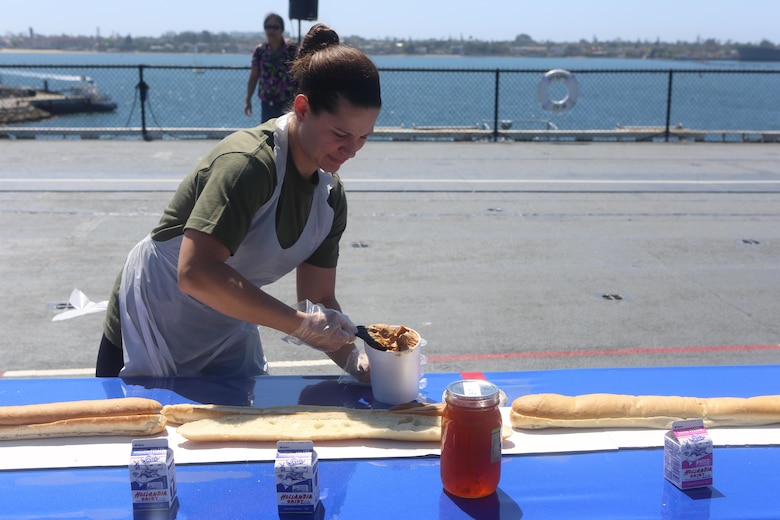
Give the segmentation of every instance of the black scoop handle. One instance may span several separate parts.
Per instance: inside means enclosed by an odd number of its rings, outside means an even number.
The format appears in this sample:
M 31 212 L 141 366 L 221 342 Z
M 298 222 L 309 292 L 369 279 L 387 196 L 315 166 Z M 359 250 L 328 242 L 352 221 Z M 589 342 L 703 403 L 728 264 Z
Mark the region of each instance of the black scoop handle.
M 387 349 L 375 340 L 373 338 L 370 334 L 365 326 L 359 325 L 358 324 L 356 336 L 361 339 L 362 339 L 370 346 L 376 349 L 385 351 Z

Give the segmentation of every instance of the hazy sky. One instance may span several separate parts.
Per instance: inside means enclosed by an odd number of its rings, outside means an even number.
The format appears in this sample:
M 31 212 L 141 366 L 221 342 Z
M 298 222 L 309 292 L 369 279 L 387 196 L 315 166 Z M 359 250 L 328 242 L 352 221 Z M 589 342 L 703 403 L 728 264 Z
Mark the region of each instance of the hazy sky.
M 456 38 L 488 40 L 512 40 L 519 34 L 527 34 L 538 41 L 577 41 L 581 39 L 663 41 L 669 42 L 714 39 L 724 42 L 759 43 L 763 38 L 780 44 L 780 1 L 774 0 L 560 0 L 554 1 L 500 0 L 318 0 L 318 21 L 327 23 L 343 36 L 355 35 L 370 38 L 396 37 L 417 39 L 434 38 Z M 260 31 L 265 13 L 272 11 L 282 14 L 296 38 L 298 34 L 298 22 L 288 20 L 289 2 L 285 0 L 224 0 L 209 2 L 194 0 L 141 0 L 121 1 L 91 0 L 36 0 L 33 4 L 12 0 L 4 0 L 0 20 L 0 35 L 27 33 L 31 27 L 38 34 L 94 35 L 99 31 L 102 36 L 159 36 L 168 31 Z M 301 28 L 304 33 L 313 22 L 301 21 Z

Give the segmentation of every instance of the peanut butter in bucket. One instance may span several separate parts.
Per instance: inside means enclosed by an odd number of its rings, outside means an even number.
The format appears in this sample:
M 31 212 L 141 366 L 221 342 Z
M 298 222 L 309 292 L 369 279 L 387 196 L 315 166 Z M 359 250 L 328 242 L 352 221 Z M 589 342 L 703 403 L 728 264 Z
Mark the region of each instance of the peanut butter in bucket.
M 381 350 L 399 352 L 409 350 L 417 346 L 419 342 L 419 335 L 414 331 L 403 326 L 393 326 L 385 324 L 375 324 L 365 327 L 371 336 L 383 349 Z
M 421 347 L 426 343 L 416 331 L 403 326 L 394 326 L 382 324 L 374 324 L 366 327 L 366 331 L 373 341 L 379 344 L 378 348 L 366 342 L 365 352 L 370 364 L 371 382 L 372 392 L 374 400 L 385 404 L 396 405 L 410 402 L 417 399 L 420 387 L 421 369 Z

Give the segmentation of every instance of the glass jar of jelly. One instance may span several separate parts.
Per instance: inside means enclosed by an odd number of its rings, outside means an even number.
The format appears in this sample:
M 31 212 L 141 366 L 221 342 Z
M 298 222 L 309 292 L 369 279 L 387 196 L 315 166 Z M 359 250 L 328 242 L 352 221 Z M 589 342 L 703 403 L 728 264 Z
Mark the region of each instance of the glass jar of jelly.
M 499 389 L 493 384 L 483 380 L 460 380 L 449 384 L 444 394 L 445 409 L 442 419 L 440 471 L 442 483 L 446 492 L 462 498 L 478 498 L 490 495 L 497 489 L 500 478 L 501 463 L 502 421 L 499 407 L 500 399 Z

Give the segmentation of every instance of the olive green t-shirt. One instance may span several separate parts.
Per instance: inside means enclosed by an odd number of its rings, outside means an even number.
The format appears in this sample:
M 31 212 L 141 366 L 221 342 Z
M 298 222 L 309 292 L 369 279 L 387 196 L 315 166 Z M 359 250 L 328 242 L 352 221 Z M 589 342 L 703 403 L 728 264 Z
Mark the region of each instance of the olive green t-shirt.
M 182 235 L 185 229 L 193 229 L 212 235 L 235 254 L 249 230 L 256 211 L 270 199 L 277 185 L 276 164 L 274 156 L 274 119 L 260 126 L 232 134 L 219 143 L 182 182 L 166 208 L 158 224 L 151 233 L 151 239 L 158 241 L 165 241 Z M 276 231 L 281 248 L 290 248 L 297 240 L 305 228 L 319 176 L 315 173 L 310 180 L 303 178 L 288 153 L 287 167 L 282 183 L 276 214 Z M 330 233 L 306 262 L 319 267 L 332 268 L 337 266 L 340 239 L 346 227 L 347 203 L 342 183 L 337 175 L 333 173 L 334 185 L 329 194 L 328 203 L 334 210 L 334 218 Z M 110 297 L 104 328 L 105 336 L 117 346 L 121 346 L 121 337 L 117 296 L 119 285 L 119 278 Z

